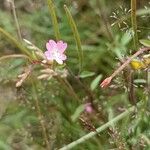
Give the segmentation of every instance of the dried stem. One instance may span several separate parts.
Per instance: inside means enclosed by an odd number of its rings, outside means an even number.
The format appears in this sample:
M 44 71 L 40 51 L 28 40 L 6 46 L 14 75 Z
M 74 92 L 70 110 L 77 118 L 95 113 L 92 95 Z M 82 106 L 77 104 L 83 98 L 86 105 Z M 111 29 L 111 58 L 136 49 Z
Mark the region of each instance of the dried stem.
M 105 80 L 104 79 L 100 85 L 102 88 L 106 87 L 110 84 L 111 80 L 125 68 L 132 60 L 133 59 L 144 52 L 150 50 L 150 47 L 147 47 L 139 49 L 135 54 L 134 54 L 130 57 L 116 70 L 114 72 L 111 76 L 107 77 Z
M 142 48 L 137 51 L 137 52 L 127 59 L 127 61 L 126 61 L 115 71 L 114 72 L 111 76 L 113 78 L 114 77 L 124 69 L 132 60 L 133 59 L 141 54 L 146 51 L 150 50 L 150 48 Z

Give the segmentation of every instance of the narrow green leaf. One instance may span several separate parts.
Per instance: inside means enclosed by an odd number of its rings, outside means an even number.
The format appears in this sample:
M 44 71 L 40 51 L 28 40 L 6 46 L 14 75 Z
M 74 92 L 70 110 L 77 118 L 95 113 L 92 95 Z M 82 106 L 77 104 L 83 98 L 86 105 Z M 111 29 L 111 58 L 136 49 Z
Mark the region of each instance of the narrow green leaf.
M 75 41 L 76 41 L 77 49 L 77 51 L 79 59 L 79 71 L 80 73 L 82 69 L 83 57 L 83 52 L 81 44 L 81 42 L 78 30 L 77 31 L 77 27 L 73 18 L 69 10 L 65 4 L 64 7 L 67 17 L 69 23 L 73 33 Z
M 99 83 L 102 78 L 102 75 L 101 74 L 97 76 L 92 82 L 90 87 L 92 91 L 95 90 Z
M 139 40 L 141 44 L 147 47 L 150 47 L 150 40 L 148 39 L 142 39 L 140 40 Z
M 72 116 L 71 117 L 71 118 L 73 122 L 77 120 L 77 119 L 83 111 L 84 111 L 85 107 L 84 105 L 80 105 L 76 110 Z
M 58 22 L 56 14 L 55 7 L 52 1 L 53 0 L 47 0 L 48 5 L 50 14 L 51 16 L 53 27 L 56 39 L 57 40 L 61 39 L 60 38 L 60 33 L 59 29 Z
M 126 33 L 122 36 L 121 40 L 121 44 L 124 46 L 126 46 L 131 40 L 131 36 L 127 33 Z
M 146 80 L 144 79 L 135 79 L 134 82 L 136 84 L 146 84 Z
M 85 78 L 90 77 L 96 74 L 93 72 L 88 71 L 85 71 L 81 72 L 82 73 L 78 76 L 81 78 Z

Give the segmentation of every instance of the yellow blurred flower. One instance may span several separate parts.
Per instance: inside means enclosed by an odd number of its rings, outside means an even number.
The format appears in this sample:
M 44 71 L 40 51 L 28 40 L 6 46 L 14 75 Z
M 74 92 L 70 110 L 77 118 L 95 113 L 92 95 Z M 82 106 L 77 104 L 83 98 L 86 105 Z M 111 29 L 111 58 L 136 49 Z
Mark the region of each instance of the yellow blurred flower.
M 150 54 L 146 54 L 148 55 L 144 55 L 141 59 L 133 59 L 130 63 L 131 67 L 136 70 L 148 68 L 148 67 L 150 64 Z

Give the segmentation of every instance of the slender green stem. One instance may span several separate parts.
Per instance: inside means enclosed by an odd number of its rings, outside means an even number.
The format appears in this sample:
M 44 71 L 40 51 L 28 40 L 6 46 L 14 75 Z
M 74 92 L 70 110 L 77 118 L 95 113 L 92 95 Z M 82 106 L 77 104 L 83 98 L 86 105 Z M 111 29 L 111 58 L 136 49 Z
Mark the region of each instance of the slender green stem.
M 149 104 L 150 96 L 150 69 L 147 69 L 147 73 L 146 71 L 147 75 L 147 83 L 146 96 L 146 100 L 143 102 L 145 102 L 145 106 L 143 107 L 144 111 L 144 112 L 143 116 L 145 114 L 146 110 L 146 106 L 148 105 L 149 107 L 150 102 Z
M 51 16 L 53 26 L 55 34 L 56 40 L 59 40 L 60 38 L 60 33 L 59 29 L 58 22 L 56 14 L 55 7 L 52 1 L 53 0 L 47 0 L 48 5 L 50 14 Z
M 67 145 L 60 149 L 58 150 L 67 150 L 71 149 L 76 146 L 82 143 L 87 141 L 89 139 L 93 137 L 98 133 L 102 132 L 103 131 L 114 124 L 115 123 L 116 123 L 120 120 L 124 118 L 135 110 L 135 108 L 137 107 L 133 106 L 129 108 L 125 111 L 119 115 L 103 125 L 96 129 L 96 132 L 91 132 L 88 134 L 73 142 Z M 137 106 L 141 105 L 140 104 L 140 102 L 139 102 Z
M 48 150 L 50 150 L 50 145 L 47 133 L 46 130 L 47 132 L 46 125 L 46 124 L 43 116 L 41 110 L 39 102 L 37 97 L 35 84 L 32 82 L 33 87 L 32 91 L 33 89 L 33 92 L 35 103 L 36 108 L 38 116 L 38 118 L 40 122 L 42 129 L 43 136 L 47 149 Z
M 31 60 L 31 53 L 23 46 L 12 36 L 10 34 L 0 27 L 0 33 L 6 37 L 6 39 L 7 39 L 12 43 L 18 48 L 19 48 L 21 52 L 29 56 Z
M 90 100 L 90 101 L 93 105 L 94 98 L 94 95 L 91 90 L 91 89 L 87 87 L 87 86 L 83 84 L 78 76 L 75 76 L 75 75 L 69 67 L 67 67 L 68 71 L 69 73 L 70 71 L 70 74 L 76 81 L 84 90 L 88 96 Z
M 137 27 L 136 13 L 136 0 L 131 0 L 131 19 L 133 34 L 134 32 L 133 36 L 134 48 L 137 49 L 138 49 L 138 40 Z
M 69 87 L 70 91 L 72 91 L 73 94 L 76 99 L 80 102 L 80 100 L 78 96 L 71 85 L 68 81 L 67 79 L 63 79 L 66 85 Z
M 132 26 L 133 36 L 133 40 L 134 48 L 137 49 L 138 49 L 138 40 L 137 27 L 136 12 L 136 0 L 131 0 L 131 20 Z M 128 93 L 130 102 L 133 102 L 131 103 L 136 104 L 136 101 L 135 94 L 136 96 L 133 83 L 134 79 L 134 73 L 131 73 L 130 76 L 129 86 L 129 90 Z
M 70 93 L 70 97 L 71 96 L 77 100 L 79 103 L 80 101 L 80 100 L 78 96 L 71 85 L 70 84 L 67 79 L 64 79 L 58 76 L 56 76 L 56 78 L 66 89 L 68 93 L 69 95 Z
M 12 6 L 12 12 L 16 26 L 18 38 L 21 42 L 22 40 L 22 38 L 19 24 L 16 13 L 15 5 L 14 0 L 11 0 L 10 2 Z

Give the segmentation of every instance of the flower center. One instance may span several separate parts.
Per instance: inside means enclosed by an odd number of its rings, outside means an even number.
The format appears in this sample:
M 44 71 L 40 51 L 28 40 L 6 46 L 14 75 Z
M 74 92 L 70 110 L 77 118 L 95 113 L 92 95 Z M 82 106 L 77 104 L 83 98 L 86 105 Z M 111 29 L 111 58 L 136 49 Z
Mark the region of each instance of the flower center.
M 53 57 L 56 58 L 60 57 L 60 54 L 56 48 L 52 53 Z

